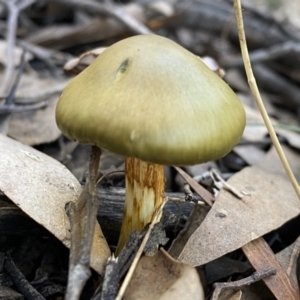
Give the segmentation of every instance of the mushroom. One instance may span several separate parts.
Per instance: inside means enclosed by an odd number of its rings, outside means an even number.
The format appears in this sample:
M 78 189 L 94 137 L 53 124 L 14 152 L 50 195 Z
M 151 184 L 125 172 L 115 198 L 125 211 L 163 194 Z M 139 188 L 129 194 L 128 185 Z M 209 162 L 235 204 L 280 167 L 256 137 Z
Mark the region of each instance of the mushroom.
M 171 40 L 157 35 L 140 35 L 125 39 L 109 47 L 87 68 L 70 82 L 64 90 L 57 106 L 56 118 L 58 126 L 68 138 L 109 150 L 125 157 L 126 189 L 125 209 L 117 252 L 122 248 L 132 230 L 142 230 L 145 225 L 150 222 L 163 201 L 165 180 L 164 175 L 164 165 L 190 165 L 216 159 L 226 155 L 238 142 L 242 135 L 245 125 L 245 114 L 242 104 L 227 84 L 204 64 L 201 59 Z

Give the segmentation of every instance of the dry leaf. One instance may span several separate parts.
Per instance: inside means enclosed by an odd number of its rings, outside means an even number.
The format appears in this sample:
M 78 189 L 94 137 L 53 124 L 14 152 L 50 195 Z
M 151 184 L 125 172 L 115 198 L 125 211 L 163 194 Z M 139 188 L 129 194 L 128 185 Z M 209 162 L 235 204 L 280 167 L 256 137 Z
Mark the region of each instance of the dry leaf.
M 101 48 L 96 48 L 86 52 L 82 54 L 78 57 L 71 60 L 66 63 L 64 67 L 64 71 L 68 73 L 75 74 L 77 75 L 90 65 L 97 57 L 107 49 L 106 47 L 99 47 Z
M 48 99 L 48 105 L 44 108 L 32 111 L 23 112 L 15 114 L 13 114 L 10 122 L 9 127 L 8 135 L 13 138 L 25 144 L 30 145 L 38 145 L 44 143 L 49 143 L 58 139 L 62 135 L 56 124 L 55 117 L 55 108 L 59 97 L 57 96 Z
M 261 162 L 260 162 L 256 165 L 261 169 L 271 173 L 279 175 L 285 178 L 287 178 L 286 173 L 280 161 L 277 153 L 275 148 L 273 147 L 272 147 Z M 289 147 L 285 145 L 281 145 L 284 152 L 288 161 L 291 163 L 291 168 L 298 182 L 300 181 L 300 159 L 299 152 L 294 150 Z
M 21 78 L 20 83 L 16 92 L 16 95 L 13 101 L 18 104 L 30 104 L 39 102 L 43 100 L 47 100 L 48 98 L 56 95 L 58 97 L 66 86 L 70 79 L 65 77 L 59 78 L 40 78 L 40 75 L 31 73 L 29 74 L 24 73 Z
M 0 135 L 0 190 L 21 209 L 34 220 L 46 228 L 67 246 L 69 247 L 70 241 L 69 222 L 64 209 L 66 203 L 72 201 L 77 201 L 81 188 L 80 184 L 72 174 L 62 165 L 57 161 L 46 155 L 30 147 L 13 140 L 3 135 Z M 102 275 L 107 259 L 110 255 L 109 249 L 100 227 L 97 225 L 95 232 L 91 260 L 91 264 L 94 269 Z
M 189 217 L 184 229 L 180 231 L 180 232 L 171 245 L 168 251 L 168 252 L 173 258 L 177 258 L 182 251 L 183 248 L 185 247 L 186 243 L 190 237 L 194 232 L 201 224 L 206 216 L 208 212 L 208 207 L 200 204 L 196 204 L 194 207 L 192 212 Z
M 124 295 L 124 300 L 170 300 L 168 299 L 177 300 L 191 300 L 189 299 L 198 300 L 196 299 L 203 300 L 205 299 L 203 290 L 196 270 L 189 265 L 175 260 L 168 255 L 163 249 L 154 256 L 152 257 L 143 256 L 140 260 Z
M 58 139 L 61 133 L 56 124 L 55 117 L 55 108 L 61 92 L 69 80 L 67 79 L 40 79 L 34 75 L 24 75 L 21 80 L 20 86 L 19 86 L 15 100 L 16 104 L 30 104 L 42 101 L 47 100 L 47 106 L 43 108 L 35 110 L 22 112 L 13 114 L 10 121 L 8 135 L 17 140 L 27 145 L 38 145 L 44 143 L 49 143 Z
M 217 200 L 205 219 L 200 226 L 191 237 L 180 255 L 179 259 L 195 266 L 201 265 L 213 260 L 229 252 L 236 250 L 249 242 L 279 227 L 300 213 L 300 203 L 289 181 L 281 175 L 276 175 L 263 170 L 257 166 L 246 168 L 229 179 L 227 182 L 240 192 L 245 192 L 244 199 L 239 200 L 228 191 L 222 190 L 219 195 Z M 275 158 L 273 162 L 273 167 L 281 163 Z

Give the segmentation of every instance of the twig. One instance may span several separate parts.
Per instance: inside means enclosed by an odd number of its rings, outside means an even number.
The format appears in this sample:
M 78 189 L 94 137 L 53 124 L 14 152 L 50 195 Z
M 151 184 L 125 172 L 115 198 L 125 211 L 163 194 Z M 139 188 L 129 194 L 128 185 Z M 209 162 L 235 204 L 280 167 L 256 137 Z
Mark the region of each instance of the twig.
M 106 174 L 100 176 L 99 179 L 98 178 L 96 184 L 98 184 L 104 179 L 111 177 L 115 175 L 125 175 L 125 170 L 116 170 L 118 171 L 113 171 Z
M 289 41 L 284 43 L 277 45 L 272 46 L 268 48 L 255 50 L 249 53 L 250 59 L 252 63 L 264 62 L 274 60 L 282 57 L 288 55 L 295 55 L 300 54 L 300 42 Z M 224 67 L 238 67 L 242 65 L 243 65 L 243 58 L 239 56 L 237 56 L 231 57 L 233 56 L 225 58 L 224 63 Z
M 210 173 L 212 178 L 214 181 L 217 180 L 222 183 L 223 188 L 227 190 L 233 194 L 235 196 L 240 199 L 244 198 L 243 197 L 243 195 L 232 186 L 225 181 L 216 171 L 217 170 L 211 169 Z
M 108 260 L 106 267 L 105 272 L 101 294 L 99 294 L 95 297 L 92 298 L 92 300 L 98 300 L 96 299 L 107 300 L 114 300 L 116 296 L 117 292 L 117 288 L 119 283 L 119 277 L 117 272 L 116 274 L 116 270 L 118 270 L 118 258 L 116 258 L 113 254 Z
M 152 34 L 151 30 L 146 26 L 134 18 L 124 10 L 120 7 L 109 3 L 101 3 L 90 0 L 80 1 L 82 0 L 51 0 L 68 6 L 71 6 L 72 8 L 77 7 L 83 9 L 88 12 L 93 14 L 97 13 L 106 15 L 114 18 L 122 23 L 130 31 L 135 34 Z
M 12 280 L 15 285 L 20 292 L 29 300 L 45 300 L 45 298 L 31 285 L 29 283 L 25 277 L 21 272 L 16 266 L 11 257 L 10 254 L 6 254 L 5 268 L 11 277 Z
M 159 220 L 161 216 L 163 207 L 165 203 L 166 202 L 164 202 L 159 209 L 155 215 L 155 216 L 148 229 L 148 230 L 145 235 L 138 251 L 133 261 L 125 278 L 117 296 L 115 300 L 121 300 L 123 297 L 126 289 L 132 277 L 137 265 L 140 258 L 143 252 L 151 233 L 155 225 Z
M 23 73 L 25 61 L 26 50 L 24 49 L 21 56 L 21 59 L 17 74 L 17 75 L 12 86 L 8 95 L 6 98 L 4 106 L 5 105 L 11 105 L 13 104 L 16 92 L 17 89 L 21 79 L 21 77 Z
M 15 95 L 14 100 L 16 106 L 23 105 L 35 104 L 39 102 L 42 102 L 46 100 L 55 95 L 60 95 L 63 90 L 66 86 L 68 82 L 67 80 L 64 81 L 55 83 L 52 85 L 44 89 L 40 90 L 35 90 L 32 92 L 20 95 Z M 0 99 L 5 98 L 7 97 L 2 97 L 0 94 Z
M 239 37 L 241 50 L 244 62 L 245 68 L 246 73 L 249 85 L 256 102 L 267 128 L 272 141 L 277 152 L 283 165 L 287 175 L 297 195 L 300 201 L 300 189 L 296 179 L 292 171 L 285 155 L 279 142 L 275 131 L 273 127 L 267 112 L 265 108 L 257 86 L 255 78 L 253 74 L 246 41 L 242 13 L 241 4 L 240 0 L 234 0 L 234 5 L 238 30 Z
M 12 113 L 17 113 L 34 110 L 41 108 L 42 108 L 48 105 L 48 101 L 43 101 L 37 103 L 25 105 L 14 105 L 16 104 L 6 105 L 0 106 L 0 115 Z
M 255 272 L 250 276 L 240 280 L 232 282 L 218 282 L 214 284 L 215 289 L 212 296 L 211 300 L 215 300 L 219 299 L 219 296 L 222 291 L 227 290 L 239 291 L 242 287 L 247 286 L 256 282 L 263 279 L 276 274 L 276 269 L 271 267 L 265 270 L 259 272 Z
M 77 224 L 75 223 L 76 219 L 75 213 L 77 208 L 71 206 L 67 207 L 72 209 L 69 212 L 71 226 L 71 244 L 69 269 L 67 289 L 65 297 L 66 300 L 75 300 L 80 298 L 80 295 L 85 284 L 91 274 L 90 265 L 90 258 L 95 226 L 97 221 L 96 217 L 99 204 L 96 193 L 96 184 L 99 165 L 101 153 L 101 149 L 96 146 L 92 146 L 92 149 L 89 164 L 89 177 L 84 190 L 81 195 L 81 200 L 79 204 L 85 204 L 85 214 L 83 219 L 82 228 Z M 80 234 L 82 231 L 82 237 Z
M 65 208 L 68 218 L 70 222 L 71 233 L 70 252 L 69 262 L 68 281 L 67 286 L 66 299 L 71 294 L 74 299 L 79 299 L 81 292 L 86 280 L 90 275 L 90 270 L 79 264 L 79 261 L 82 249 L 81 248 L 82 230 L 83 224 L 77 219 L 80 219 L 80 212 L 86 203 L 87 193 L 86 189 L 83 189 L 80 195 L 77 205 L 73 202 L 67 203 Z M 79 279 L 81 284 L 78 284 Z
M 207 204 L 211 206 L 212 206 L 215 199 L 214 198 L 212 194 L 210 193 L 205 189 L 197 182 L 179 167 L 173 166 L 176 170 L 187 182 L 194 190 L 204 201 Z
M 120 253 L 118 257 L 114 260 L 114 254 L 108 261 L 105 272 L 103 282 L 102 289 L 100 293 L 100 287 L 97 288 L 97 290 L 91 300 L 114 300 L 118 292 L 119 282 L 129 268 L 140 246 L 142 239 L 145 234 L 144 232 L 140 233 L 134 230 L 130 235 L 126 243 Z
M 9 14 L 8 15 L 8 26 L 6 40 L 7 45 L 6 52 L 6 66 L 1 86 L 0 87 L 0 94 L 6 94 L 10 88 L 13 80 L 14 74 L 14 49 L 16 41 L 16 34 L 18 17 L 20 12 L 27 7 L 35 2 L 35 0 L 25 0 L 21 1 L 17 0 L 0 0 L 0 1 L 7 6 Z
M 16 44 L 24 49 L 25 49 L 36 57 L 44 62 L 52 73 L 55 73 L 55 63 L 62 65 L 64 65 L 68 60 L 72 58 L 71 54 L 61 52 L 57 50 L 52 49 L 33 44 L 27 41 L 18 39 Z

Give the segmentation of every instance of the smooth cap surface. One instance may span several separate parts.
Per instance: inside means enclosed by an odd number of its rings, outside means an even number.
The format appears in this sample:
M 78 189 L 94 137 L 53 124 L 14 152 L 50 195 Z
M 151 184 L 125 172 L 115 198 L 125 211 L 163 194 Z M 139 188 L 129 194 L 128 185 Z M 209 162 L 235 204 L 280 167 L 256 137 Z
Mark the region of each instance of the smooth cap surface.
M 109 47 L 87 68 L 70 82 L 64 90 L 57 106 L 56 113 L 57 125 L 68 138 L 84 143 L 93 144 L 124 156 L 136 157 L 149 162 L 161 164 L 178 165 L 194 164 L 211 160 L 221 157 L 228 153 L 240 139 L 245 125 L 245 112 L 239 100 L 226 83 L 213 72 L 196 56 L 174 42 L 166 38 L 154 35 L 139 35 L 121 41 Z

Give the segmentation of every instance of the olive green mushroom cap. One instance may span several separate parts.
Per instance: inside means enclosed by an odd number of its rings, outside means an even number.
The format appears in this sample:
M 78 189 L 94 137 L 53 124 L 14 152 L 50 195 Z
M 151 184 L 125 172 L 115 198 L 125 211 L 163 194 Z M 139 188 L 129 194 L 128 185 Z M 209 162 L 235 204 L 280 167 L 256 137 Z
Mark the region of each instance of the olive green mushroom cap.
M 166 38 L 154 35 L 141 35 L 125 39 L 111 46 L 100 55 L 93 63 L 70 82 L 64 90 L 56 108 L 56 119 L 58 126 L 65 136 L 73 140 L 77 140 L 82 143 L 89 143 L 124 156 L 139 158 L 148 162 L 169 165 L 185 165 L 199 163 L 219 158 L 228 153 L 241 138 L 245 125 L 245 112 L 239 100 L 227 84 L 213 72 L 196 56 L 174 42 Z

